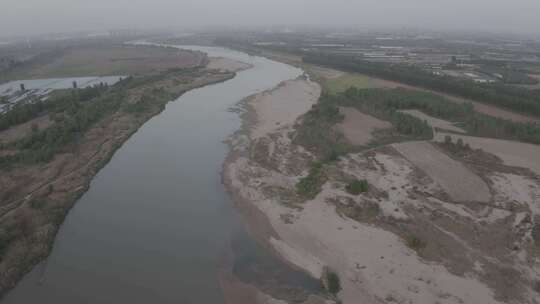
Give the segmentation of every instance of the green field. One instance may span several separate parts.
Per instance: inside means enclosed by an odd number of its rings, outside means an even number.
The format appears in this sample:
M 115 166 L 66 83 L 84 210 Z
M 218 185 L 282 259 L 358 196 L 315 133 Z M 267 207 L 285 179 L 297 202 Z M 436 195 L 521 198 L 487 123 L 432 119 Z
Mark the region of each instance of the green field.
M 363 75 L 347 73 L 335 79 L 328 79 L 325 83 L 325 87 L 329 93 L 334 94 L 342 92 L 353 86 L 361 89 L 365 88 L 369 88 L 372 86 L 371 79 L 367 76 Z

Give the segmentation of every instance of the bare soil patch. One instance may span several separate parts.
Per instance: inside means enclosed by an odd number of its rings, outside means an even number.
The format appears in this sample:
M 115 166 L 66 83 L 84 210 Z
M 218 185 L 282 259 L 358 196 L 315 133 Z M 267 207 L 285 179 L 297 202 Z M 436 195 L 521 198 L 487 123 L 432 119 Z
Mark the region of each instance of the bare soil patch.
M 363 113 L 354 108 L 348 107 L 340 107 L 340 113 L 344 115 L 344 120 L 336 126 L 337 130 L 343 133 L 346 139 L 353 145 L 366 145 L 374 138 L 372 134 L 375 130 L 392 128 L 392 126 L 389 122 L 383 121 L 369 115 Z
M 540 174 L 540 146 L 538 145 L 517 142 L 513 141 L 488 138 L 475 137 L 462 135 L 443 133 L 436 133 L 434 140 L 439 142 L 443 142 L 446 135 L 451 136 L 455 140 L 461 138 L 465 143 L 469 144 L 472 149 L 481 149 L 495 155 L 501 159 L 506 165 L 530 169 L 537 174 Z
M 438 150 L 428 142 L 408 142 L 393 145 L 397 150 L 439 184 L 443 187 L 448 194 L 456 201 L 471 201 L 488 202 L 491 197 L 489 189 L 483 180 L 462 164 L 452 159 Z

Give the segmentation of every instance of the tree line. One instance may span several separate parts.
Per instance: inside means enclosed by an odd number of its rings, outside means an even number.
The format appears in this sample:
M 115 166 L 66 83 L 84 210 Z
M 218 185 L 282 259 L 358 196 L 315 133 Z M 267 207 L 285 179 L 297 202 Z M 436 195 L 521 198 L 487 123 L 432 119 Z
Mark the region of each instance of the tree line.
M 87 101 L 97 97 L 107 91 L 108 87 L 106 84 L 97 86 L 73 90 L 71 90 L 58 94 L 47 100 L 33 99 L 18 104 L 14 106 L 8 111 L 0 115 L 0 131 L 7 129 L 11 127 L 31 120 L 47 112 L 60 112 L 74 104 Z
M 540 124 L 531 122 L 525 123 L 502 119 L 475 112 L 471 103 L 456 103 L 433 93 L 410 90 L 399 88 L 390 90 L 386 89 L 358 89 L 353 87 L 340 94 L 333 97 L 341 104 L 353 106 L 372 114 L 389 113 L 394 113 L 398 110 L 417 109 L 431 116 L 451 121 L 459 121 L 464 129 L 473 135 L 517 140 L 536 144 L 540 144 Z M 404 127 L 398 126 L 404 122 L 395 119 L 390 119 L 396 128 L 402 132 Z M 419 130 L 413 130 L 409 133 L 419 136 L 425 135 L 420 127 L 415 127 Z M 405 129 L 414 127 L 419 123 L 411 121 L 405 123 Z M 398 112 L 402 115 L 410 116 L 410 115 Z
M 78 139 L 95 123 L 105 116 L 118 110 L 120 106 L 125 98 L 125 94 L 120 90 L 112 90 L 106 93 L 101 87 L 80 91 L 72 91 L 71 94 L 64 94 L 55 97 L 47 103 L 40 102 L 44 109 L 48 109 L 50 117 L 54 120 L 54 124 L 44 130 L 33 129 L 32 133 L 16 141 L 7 144 L 3 144 L 0 148 L 14 149 L 21 152 L 11 155 L 7 155 L 0 157 L 0 168 L 4 168 L 19 163 L 32 163 L 49 161 L 54 155 L 60 151 L 67 145 L 74 142 Z
M 436 75 L 415 66 L 403 64 L 389 64 L 365 61 L 357 57 L 331 54 L 308 54 L 303 57 L 303 62 L 332 67 L 347 71 L 360 73 L 385 79 L 397 81 L 405 84 L 422 87 L 479 101 L 529 115 L 540 116 L 540 94 L 536 91 L 499 83 L 487 84 L 482 84 L 443 75 Z

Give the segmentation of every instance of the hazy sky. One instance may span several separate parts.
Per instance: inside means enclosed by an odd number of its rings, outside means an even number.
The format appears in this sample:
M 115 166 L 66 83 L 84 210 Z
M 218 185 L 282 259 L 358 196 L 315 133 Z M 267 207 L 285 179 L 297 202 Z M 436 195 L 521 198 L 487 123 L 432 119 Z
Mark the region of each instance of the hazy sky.
M 140 28 L 151 27 L 176 27 L 210 25 L 327 25 L 369 27 L 411 27 L 441 29 L 468 29 L 497 32 L 532 33 L 540 34 L 540 0 L 0 0 L 0 36 L 40 33 L 134 27 Z

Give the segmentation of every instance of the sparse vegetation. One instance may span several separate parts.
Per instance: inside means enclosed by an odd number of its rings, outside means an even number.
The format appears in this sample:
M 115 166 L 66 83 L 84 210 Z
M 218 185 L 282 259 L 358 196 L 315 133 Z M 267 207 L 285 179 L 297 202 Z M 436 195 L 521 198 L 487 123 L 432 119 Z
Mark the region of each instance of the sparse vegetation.
M 351 199 L 345 202 L 334 202 L 336 206 L 336 211 L 340 214 L 359 222 L 370 222 L 374 220 L 380 213 L 380 207 L 377 202 L 373 202 L 369 200 L 363 200 L 359 203 Z
M 321 190 L 322 185 L 326 182 L 327 178 L 326 173 L 325 175 L 323 164 L 319 162 L 316 162 L 311 165 L 309 172 L 307 176 L 300 179 L 296 186 L 297 192 L 299 195 L 307 199 L 314 199 Z
M 356 180 L 356 179 L 352 181 L 346 186 L 346 191 L 351 194 L 356 195 L 367 192 L 368 190 L 368 182 L 365 180 Z
M 299 126 L 297 126 L 297 131 L 294 138 L 295 143 L 300 144 L 316 154 L 321 161 L 332 161 L 337 160 L 339 156 L 347 152 L 349 148 L 342 134 L 334 130 L 333 126 L 343 120 L 343 116 L 340 114 L 339 109 L 335 103 L 325 101 L 322 97 L 318 104 L 314 105 L 310 111 L 305 114 Z
M 328 93 L 333 94 L 341 93 L 345 91 L 350 87 L 363 88 L 367 88 L 370 83 L 370 78 L 364 75 L 346 73 L 343 75 L 334 79 L 330 79 L 325 82 L 325 87 L 328 91 Z
M 480 101 L 509 109 L 514 111 L 532 115 L 540 116 L 540 97 L 536 92 L 521 88 L 502 84 L 481 84 L 470 81 L 458 79 L 448 76 L 437 76 L 418 67 L 402 64 L 389 64 L 365 61 L 355 57 L 326 54 L 313 54 L 303 57 L 303 62 L 332 67 L 347 71 L 354 72 L 396 81 L 411 85 L 423 87 Z
M 539 247 L 540 245 L 540 224 L 538 223 L 536 223 L 533 227 L 532 232 L 531 234 L 533 239 Z
M 340 279 L 337 273 L 334 272 L 327 267 L 323 268 L 323 273 L 321 279 L 322 283 L 324 287 L 330 294 L 335 295 L 341 290 L 341 284 Z
M 338 103 L 353 106 L 374 116 L 391 121 L 400 133 L 420 138 L 432 138 L 432 131 L 427 123 L 416 118 L 411 120 L 410 115 L 398 112 L 396 110 L 417 109 L 435 117 L 452 121 L 458 121 L 462 123 L 463 128 L 473 135 L 518 140 L 536 144 L 540 143 L 540 124 L 516 122 L 493 117 L 475 112 L 471 104 L 467 103 L 460 104 L 452 102 L 440 96 L 431 93 L 402 89 L 361 89 L 351 88 L 344 93 L 331 98 Z
M 406 242 L 407 246 L 416 251 L 420 250 L 426 247 L 428 245 L 427 244 L 424 240 L 419 237 L 415 235 L 410 235 L 406 237 Z
M 76 104 L 88 101 L 98 97 L 105 93 L 108 89 L 108 86 L 104 85 L 102 86 L 98 86 L 74 90 L 68 90 L 62 93 L 58 93 L 54 96 L 46 101 L 34 100 L 24 103 L 20 103 L 16 105 L 9 111 L 0 115 L 0 131 L 8 128 L 28 121 L 38 116 L 48 112 L 59 113 L 71 107 Z

